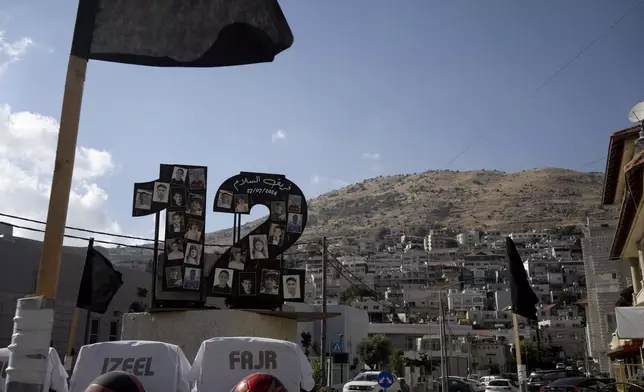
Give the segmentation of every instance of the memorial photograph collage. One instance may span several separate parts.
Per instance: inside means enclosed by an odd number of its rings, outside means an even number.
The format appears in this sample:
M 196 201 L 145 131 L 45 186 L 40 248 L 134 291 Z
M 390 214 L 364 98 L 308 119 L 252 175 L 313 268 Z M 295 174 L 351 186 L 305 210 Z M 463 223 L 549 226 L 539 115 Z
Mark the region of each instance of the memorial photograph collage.
M 206 172 L 204 167 L 192 167 L 172 166 L 171 175 L 168 182 L 156 181 L 152 198 L 153 202 L 162 199 L 167 203 L 165 226 L 165 238 L 164 289 L 171 290 L 185 290 L 196 291 L 201 289 L 204 245 L 206 184 Z
M 256 204 L 269 204 L 269 214 L 268 221 L 261 225 L 259 231 L 242 238 L 216 262 L 212 272 L 213 278 L 212 295 L 220 297 L 248 297 L 261 296 L 265 298 L 275 297 L 276 300 L 283 298 L 287 300 L 303 300 L 302 290 L 304 275 L 297 271 L 287 272 L 281 270 L 279 256 L 284 250 L 289 234 L 296 234 L 298 238 L 303 230 L 303 226 L 306 202 L 301 195 L 285 194 L 280 195 L 282 200 L 266 200 L 276 198 L 263 194 L 257 196 L 245 193 L 235 193 L 228 190 L 220 189 L 216 196 L 215 208 L 228 210 L 232 213 L 248 213 L 254 204 L 253 196 L 262 201 L 254 200 Z

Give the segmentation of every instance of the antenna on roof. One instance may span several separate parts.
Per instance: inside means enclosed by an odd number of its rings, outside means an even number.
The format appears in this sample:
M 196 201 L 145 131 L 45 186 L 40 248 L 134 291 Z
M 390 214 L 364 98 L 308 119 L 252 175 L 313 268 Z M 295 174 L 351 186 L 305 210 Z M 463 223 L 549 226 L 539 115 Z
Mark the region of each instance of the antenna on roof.
M 640 125 L 639 138 L 635 142 L 635 154 L 639 153 L 640 151 L 644 151 L 644 101 L 635 105 L 631 110 L 629 114 L 629 120 L 634 123 L 639 123 Z

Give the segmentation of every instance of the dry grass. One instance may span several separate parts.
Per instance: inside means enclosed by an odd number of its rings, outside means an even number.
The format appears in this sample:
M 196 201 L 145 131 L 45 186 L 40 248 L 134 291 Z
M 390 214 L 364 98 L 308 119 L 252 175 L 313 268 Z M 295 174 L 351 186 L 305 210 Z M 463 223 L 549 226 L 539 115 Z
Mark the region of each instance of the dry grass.
M 513 173 L 494 171 L 430 171 L 422 173 L 372 178 L 320 196 L 309 201 L 309 221 L 303 238 L 322 235 L 356 237 L 366 235 L 380 228 L 387 227 L 411 228 L 448 226 L 455 229 L 477 228 L 482 229 L 501 228 L 515 230 L 582 224 L 589 217 L 603 220 L 616 219 L 616 210 L 600 207 L 603 173 L 588 173 L 556 168 L 543 168 Z M 224 230 L 206 235 L 208 242 L 230 241 L 231 230 Z M 260 221 L 250 223 L 243 228 L 248 231 Z

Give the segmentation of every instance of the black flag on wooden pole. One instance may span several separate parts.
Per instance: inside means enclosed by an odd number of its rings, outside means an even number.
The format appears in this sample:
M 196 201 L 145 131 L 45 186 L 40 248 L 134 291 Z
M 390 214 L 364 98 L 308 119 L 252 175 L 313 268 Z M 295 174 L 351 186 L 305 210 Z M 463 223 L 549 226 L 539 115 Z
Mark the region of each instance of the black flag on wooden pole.
M 218 67 L 271 62 L 277 54 L 289 48 L 293 42 L 293 34 L 276 0 L 80 0 L 79 4 L 71 54 L 81 58 L 140 65 L 170 67 Z
M 539 302 L 538 298 L 531 287 L 521 258 L 512 239 L 508 236 L 506 239 L 506 252 L 508 263 L 508 267 L 510 275 L 510 280 L 512 303 L 512 309 L 515 314 L 520 315 L 531 320 L 537 320 L 537 310 L 535 305 Z
M 94 313 L 104 314 L 114 296 L 123 284 L 122 274 L 115 270 L 111 262 L 93 247 L 93 240 L 90 240 L 88 247 L 86 259 L 77 299 L 77 308 L 85 309 Z

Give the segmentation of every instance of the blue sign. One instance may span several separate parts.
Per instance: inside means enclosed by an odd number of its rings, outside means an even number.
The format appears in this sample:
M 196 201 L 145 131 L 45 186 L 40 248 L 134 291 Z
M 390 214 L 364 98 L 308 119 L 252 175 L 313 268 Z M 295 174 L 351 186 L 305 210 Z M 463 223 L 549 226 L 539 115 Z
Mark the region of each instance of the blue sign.
M 391 387 L 394 383 L 395 378 L 394 377 L 392 373 L 385 371 L 383 371 L 378 374 L 377 380 L 378 378 L 378 385 L 383 388 L 386 389 Z
M 332 350 L 331 350 L 333 354 L 336 354 L 343 353 L 343 341 L 332 341 L 331 344 Z

